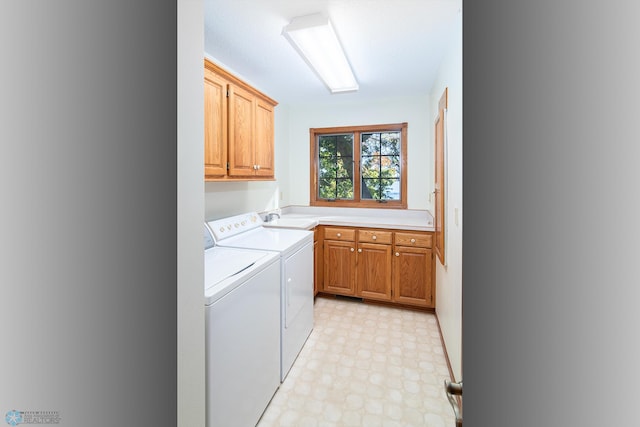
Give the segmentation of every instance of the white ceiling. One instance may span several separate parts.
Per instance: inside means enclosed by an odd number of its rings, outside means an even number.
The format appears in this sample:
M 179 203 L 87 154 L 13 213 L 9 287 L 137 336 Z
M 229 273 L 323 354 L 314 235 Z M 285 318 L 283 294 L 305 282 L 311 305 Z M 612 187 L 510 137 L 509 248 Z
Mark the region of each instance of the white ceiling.
M 205 55 L 215 59 L 281 104 L 320 104 L 364 101 L 429 93 L 456 15 L 461 9 L 463 0 L 204 0 L 205 30 Z M 282 35 L 282 29 L 295 17 L 321 12 L 330 18 L 352 66 L 360 87 L 358 92 L 332 95 Z

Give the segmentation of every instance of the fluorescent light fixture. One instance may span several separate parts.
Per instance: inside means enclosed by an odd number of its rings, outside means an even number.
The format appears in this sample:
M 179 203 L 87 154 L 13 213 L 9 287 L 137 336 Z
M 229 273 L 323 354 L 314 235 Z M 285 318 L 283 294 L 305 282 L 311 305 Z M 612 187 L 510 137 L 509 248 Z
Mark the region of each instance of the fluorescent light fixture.
M 316 14 L 294 18 L 289 25 L 285 26 L 282 33 L 290 42 L 303 58 L 323 81 L 332 93 L 346 92 L 358 90 L 358 85 L 345 54 L 329 20 L 321 14 Z

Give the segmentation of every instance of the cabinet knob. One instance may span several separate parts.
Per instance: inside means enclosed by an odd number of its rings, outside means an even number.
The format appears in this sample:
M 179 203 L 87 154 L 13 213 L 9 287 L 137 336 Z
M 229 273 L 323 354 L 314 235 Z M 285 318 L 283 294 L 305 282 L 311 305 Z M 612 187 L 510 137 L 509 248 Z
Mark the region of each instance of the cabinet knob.
M 374 234 L 372 237 L 373 240 L 376 240 L 377 238 L 376 234 L 375 236 Z
M 409 241 L 412 243 L 415 243 L 416 242 L 415 238 L 413 238 Z
M 361 253 L 362 251 L 361 247 L 360 249 L 359 247 L 358 252 Z
M 260 165 L 256 165 L 257 170 L 260 170 Z
M 350 248 L 350 251 L 353 252 L 354 252 L 354 248 Z
M 399 257 L 400 253 L 399 255 L 399 252 L 396 252 L 395 255 L 397 257 Z
M 255 164 L 253 166 L 254 171 L 255 170 L 257 169 L 257 168 Z
M 341 233 L 337 233 L 337 237 L 340 238 L 341 237 Z

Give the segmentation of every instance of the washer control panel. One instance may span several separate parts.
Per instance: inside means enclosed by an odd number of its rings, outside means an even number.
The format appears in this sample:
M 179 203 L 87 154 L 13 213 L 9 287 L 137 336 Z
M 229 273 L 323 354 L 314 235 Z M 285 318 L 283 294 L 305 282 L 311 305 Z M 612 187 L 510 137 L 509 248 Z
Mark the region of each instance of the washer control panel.
M 222 219 L 208 222 L 208 224 L 216 240 L 219 241 L 250 230 L 262 226 L 263 222 L 262 218 L 255 212 L 251 212 Z

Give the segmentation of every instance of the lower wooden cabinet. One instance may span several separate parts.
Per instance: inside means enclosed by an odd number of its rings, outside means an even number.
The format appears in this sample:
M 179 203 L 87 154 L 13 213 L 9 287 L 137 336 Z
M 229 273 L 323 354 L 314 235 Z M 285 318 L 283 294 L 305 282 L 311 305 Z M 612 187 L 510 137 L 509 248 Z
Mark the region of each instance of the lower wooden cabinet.
M 357 295 L 366 298 L 389 301 L 391 300 L 392 282 L 392 270 L 391 266 L 392 254 L 392 249 L 391 245 L 364 243 L 358 243 L 356 276 L 357 280 Z
M 323 243 L 322 258 L 323 269 L 321 278 L 315 277 L 318 281 L 318 291 L 337 295 L 354 296 L 368 299 L 429 308 L 435 307 L 435 294 L 434 259 L 431 247 L 433 233 L 376 229 L 320 226 L 320 239 Z
M 322 280 L 322 258 L 323 252 L 319 243 L 318 237 L 319 231 L 317 226 L 314 230 L 314 297 L 318 293 L 321 286 Z
M 433 283 L 433 254 L 431 249 L 425 248 L 401 247 L 396 246 L 393 261 L 393 301 L 400 303 L 414 305 L 429 307 L 434 307 L 433 293 L 432 291 Z
M 329 240 L 324 240 L 324 283 L 323 290 L 329 292 L 337 294 L 350 296 L 355 295 L 355 243 Z

